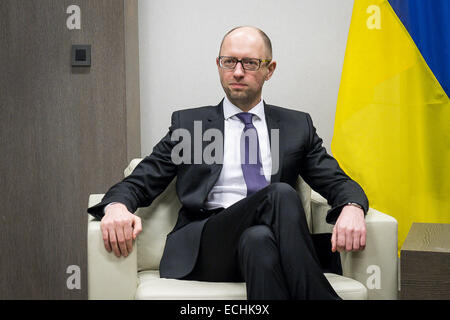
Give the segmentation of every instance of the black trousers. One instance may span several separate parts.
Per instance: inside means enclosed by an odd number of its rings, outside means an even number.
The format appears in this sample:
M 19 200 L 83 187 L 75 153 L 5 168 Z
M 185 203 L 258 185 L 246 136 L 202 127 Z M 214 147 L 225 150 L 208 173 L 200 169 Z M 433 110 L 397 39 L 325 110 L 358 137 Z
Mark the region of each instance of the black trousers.
M 340 299 L 325 277 L 319 263 L 309 231 L 303 207 L 296 190 L 286 183 L 274 183 L 236 203 L 226 209 L 216 210 L 206 223 L 202 235 L 199 254 L 194 270 L 183 279 L 206 281 L 237 282 L 246 281 L 247 295 L 248 300 L 273 299 Z

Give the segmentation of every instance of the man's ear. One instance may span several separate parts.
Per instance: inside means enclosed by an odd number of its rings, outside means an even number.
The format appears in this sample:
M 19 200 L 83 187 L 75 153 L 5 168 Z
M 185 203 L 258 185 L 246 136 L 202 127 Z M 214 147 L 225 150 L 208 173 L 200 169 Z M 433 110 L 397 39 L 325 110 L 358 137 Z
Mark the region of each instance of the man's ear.
M 219 66 L 219 59 L 220 58 L 216 57 L 216 64 L 218 68 Z
M 275 70 L 277 65 L 276 61 L 271 61 L 268 66 L 267 69 L 268 67 L 268 72 L 265 78 L 265 81 L 271 80 L 270 79 L 272 76 Z

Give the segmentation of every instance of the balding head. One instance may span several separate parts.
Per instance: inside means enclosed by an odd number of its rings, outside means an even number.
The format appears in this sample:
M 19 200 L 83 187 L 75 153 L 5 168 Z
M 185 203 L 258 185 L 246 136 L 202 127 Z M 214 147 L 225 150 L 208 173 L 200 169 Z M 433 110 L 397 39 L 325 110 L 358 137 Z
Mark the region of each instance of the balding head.
M 222 86 L 228 98 L 232 103 L 243 111 L 247 112 L 261 101 L 262 90 L 264 83 L 270 79 L 276 67 L 276 62 L 272 60 L 272 50 L 270 41 L 266 34 L 259 29 L 254 27 L 238 27 L 231 30 L 224 36 L 216 62 Z M 237 60 L 233 68 L 220 65 L 224 57 L 231 57 Z M 249 59 L 256 59 L 260 61 L 253 60 L 253 65 L 260 64 L 255 68 L 245 69 L 246 63 L 244 60 L 248 63 Z
M 240 26 L 234 28 L 227 32 L 223 38 L 220 46 L 219 55 L 220 57 L 223 45 L 223 44 L 227 37 L 234 35 L 240 32 L 242 35 L 242 33 L 250 35 L 255 35 L 256 34 L 260 37 L 263 42 L 266 55 L 264 58 L 268 59 L 272 59 L 272 46 L 271 41 L 267 35 L 261 29 L 251 26 Z

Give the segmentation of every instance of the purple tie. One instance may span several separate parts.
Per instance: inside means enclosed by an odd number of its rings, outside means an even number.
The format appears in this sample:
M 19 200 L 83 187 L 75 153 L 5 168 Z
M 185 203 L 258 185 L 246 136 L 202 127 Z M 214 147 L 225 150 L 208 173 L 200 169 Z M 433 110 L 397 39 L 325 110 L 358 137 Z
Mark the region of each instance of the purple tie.
M 260 155 L 259 141 L 258 138 L 257 131 L 252 122 L 252 118 L 253 114 L 244 112 L 235 115 L 245 124 L 240 144 L 241 150 L 241 165 L 245 182 L 247 186 L 247 196 L 252 194 L 268 185 L 268 183 L 263 173 Z M 243 156 L 245 160 L 242 162 Z

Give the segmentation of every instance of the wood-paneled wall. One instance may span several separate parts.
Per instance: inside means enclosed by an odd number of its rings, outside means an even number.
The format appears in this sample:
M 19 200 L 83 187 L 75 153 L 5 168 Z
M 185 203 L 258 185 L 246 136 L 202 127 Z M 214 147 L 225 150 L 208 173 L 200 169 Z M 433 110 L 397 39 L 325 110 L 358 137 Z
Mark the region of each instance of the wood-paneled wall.
M 138 69 L 137 0 L 1 0 L 0 5 L 0 209 L 0 299 L 87 299 L 87 254 L 86 231 L 88 194 L 103 193 L 113 184 L 123 178 L 123 170 L 131 158 L 140 156 L 139 80 Z M 90 44 L 92 48 L 92 66 L 88 68 L 71 68 L 71 44 Z M 66 25 L 68 5 L 78 5 L 81 10 L 81 30 L 69 30 Z M 66 282 L 69 276 L 66 271 L 71 264 L 81 268 L 81 289 L 68 289 Z

